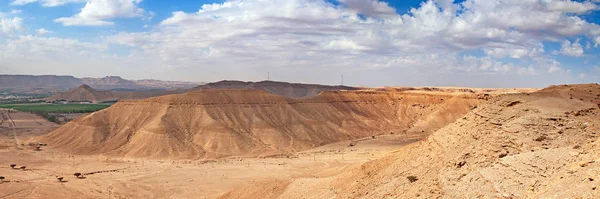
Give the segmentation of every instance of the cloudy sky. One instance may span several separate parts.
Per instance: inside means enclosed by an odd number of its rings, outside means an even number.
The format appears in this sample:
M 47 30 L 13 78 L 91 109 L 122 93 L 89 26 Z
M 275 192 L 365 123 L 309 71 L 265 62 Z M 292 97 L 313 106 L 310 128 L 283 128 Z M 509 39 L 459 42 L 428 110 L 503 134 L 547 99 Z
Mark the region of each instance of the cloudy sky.
M 426 0 L 216 0 L 0 0 L 0 74 L 63 74 L 81 77 L 97 77 L 116 75 L 131 79 L 151 78 L 164 80 L 209 81 L 232 79 L 256 81 L 265 79 L 269 71 L 273 80 L 313 83 L 340 84 L 340 74 L 344 74 L 346 84 L 360 86 L 407 85 L 493 87 L 542 87 L 552 84 L 600 82 L 600 0 Z

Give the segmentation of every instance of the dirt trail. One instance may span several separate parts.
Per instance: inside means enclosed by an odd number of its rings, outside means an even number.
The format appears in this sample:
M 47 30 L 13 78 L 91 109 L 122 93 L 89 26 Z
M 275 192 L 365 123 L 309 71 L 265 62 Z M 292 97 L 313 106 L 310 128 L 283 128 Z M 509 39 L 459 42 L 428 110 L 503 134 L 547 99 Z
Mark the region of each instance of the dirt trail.
M 0 148 L 9 147 L 15 147 L 19 148 L 24 144 L 23 137 L 29 137 L 46 133 L 49 131 L 55 130 L 58 126 L 57 124 L 50 122 L 43 118 L 37 115 L 33 114 L 20 112 L 8 109 L 0 109 Z
M 17 134 L 16 127 L 17 126 L 15 122 L 13 120 L 10 115 L 11 110 L 7 109 L 0 109 L 0 116 L 2 120 L 1 122 L 0 120 L 0 126 L 10 129 L 10 135 L 6 135 L 12 137 L 13 141 L 14 139 L 15 147 L 17 147 L 22 146 L 19 138 Z

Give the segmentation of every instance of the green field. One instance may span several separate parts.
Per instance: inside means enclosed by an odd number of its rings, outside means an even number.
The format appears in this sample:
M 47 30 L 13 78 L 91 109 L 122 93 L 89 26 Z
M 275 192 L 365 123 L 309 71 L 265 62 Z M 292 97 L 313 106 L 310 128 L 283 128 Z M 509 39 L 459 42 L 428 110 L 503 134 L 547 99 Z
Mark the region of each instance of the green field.
M 113 104 L 53 104 L 38 103 L 34 104 L 0 104 L 0 108 L 7 108 L 12 109 L 23 112 L 42 113 L 88 113 L 98 111 L 109 107 Z

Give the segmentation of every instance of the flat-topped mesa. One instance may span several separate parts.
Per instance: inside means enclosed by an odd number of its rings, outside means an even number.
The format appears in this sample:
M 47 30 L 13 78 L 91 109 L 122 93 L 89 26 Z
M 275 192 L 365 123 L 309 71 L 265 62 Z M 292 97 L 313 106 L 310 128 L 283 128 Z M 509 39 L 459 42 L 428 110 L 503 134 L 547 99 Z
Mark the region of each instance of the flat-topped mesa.
M 311 98 L 315 96 L 324 91 L 351 90 L 359 90 L 359 88 L 344 86 L 335 86 L 312 84 L 291 83 L 285 82 L 268 81 L 254 82 L 249 82 L 237 81 L 225 80 L 227 81 L 222 81 L 208 84 L 196 87 L 192 90 L 217 89 L 240 89 L 259 90 L 263 90 L 273 94 L 284 96 L 288 98 L 297 99 L 302 99 Z
M 42 141 L 56 147 L 79 154 L 103 154 L 116 156 L 156 158 L 218 158 L 230 156 L 258 156 L 291 153 L 330 143 L 392 132 L 407 132 L 418 136 L 422 136 L 453 121 L 466 113 L 481 101 L 474 94 L 470 97 L 447 95 L 434 95 L 390 92 L 354 91 L 324 92 L 314 98 L 301 100 L 291 99 L 258 90 L 229 90 L 207 89 L 183 94 L 170 95 L 140 100 L 121 101 L 107 109 L 80 118 L 65 125 L 59 129 L 42 137 Z

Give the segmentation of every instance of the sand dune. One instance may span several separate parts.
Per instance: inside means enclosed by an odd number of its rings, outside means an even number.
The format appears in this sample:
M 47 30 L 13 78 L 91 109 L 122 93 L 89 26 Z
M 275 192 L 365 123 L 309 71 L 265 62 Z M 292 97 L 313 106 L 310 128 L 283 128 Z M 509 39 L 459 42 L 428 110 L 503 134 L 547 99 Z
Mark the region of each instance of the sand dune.
M 348 140 L 380 134 L 404 133 L 424 136 L 464 115 L 484 99 L 476 95 L 417 94 L 396 92 L 348 91 L 325 92 L 311 99 L 295 100 L 257 90 L 216 90 L 209 89 L 182 94 L 165 96 L 136 101 L 122 101 L 105 110 L 77 119 L 42 137 L 42 141 L 60 149 L 78 154 L 105 154 L 113 156 L 159 158 L 219 158 L 231 156 L 266 156 L 278 154 L 287 154 L 339 141 Z

